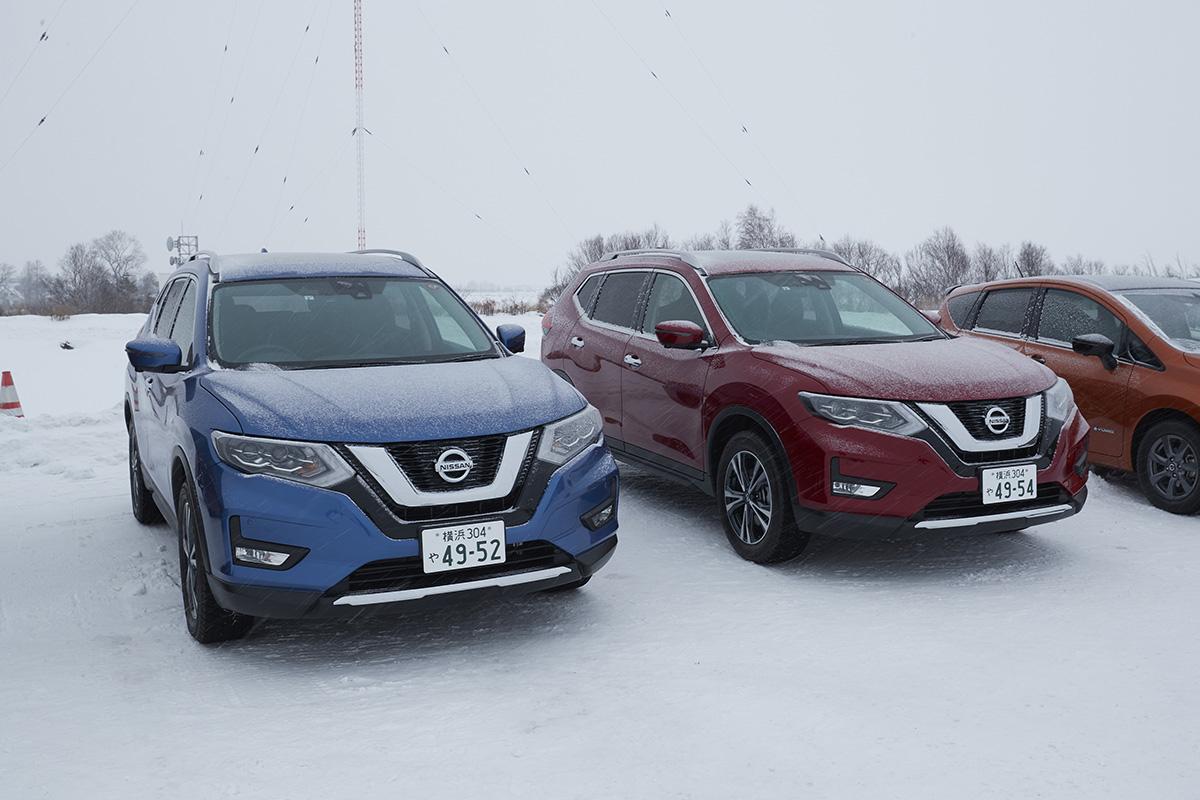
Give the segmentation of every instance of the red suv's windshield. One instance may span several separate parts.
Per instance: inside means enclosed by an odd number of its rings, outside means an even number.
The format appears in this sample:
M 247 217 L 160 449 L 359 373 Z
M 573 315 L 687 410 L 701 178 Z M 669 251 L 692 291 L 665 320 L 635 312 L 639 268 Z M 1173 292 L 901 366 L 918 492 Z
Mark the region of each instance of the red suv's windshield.
M 709 281 L 709 286 L 724 315 L 742 338 L 750 342 L 785 341 L 808 345 L 858 344 L 940 339 L 945 337 L 925 316 L 869 276 L 850 272 L 781 272 L 777 271 L 716 277 Z

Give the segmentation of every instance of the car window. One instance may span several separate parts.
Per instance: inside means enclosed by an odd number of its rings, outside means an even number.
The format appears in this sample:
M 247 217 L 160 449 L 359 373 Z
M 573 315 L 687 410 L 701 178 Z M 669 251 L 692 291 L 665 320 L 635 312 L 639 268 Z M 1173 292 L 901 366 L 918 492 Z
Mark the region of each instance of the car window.
M 1028 306 L 1034 292 L 1033 288 L 1020 288 L 990 291 L 985 297 L 978 313 L 974 326 L 976 330 L 1015 335 L 1020 335 L 1024 328 Z
M 180 305 L 169 336 L 180 348 L 184 364 L 190 363 L 195 336 L 194 332 L 196 309 L 196 282 L 191 280 L 179 281 L 187 287 L 182 294 Z
M 179 308 L 181 296 L 185 288 L 185 279 L 176 279 L 169 285 L 162 302 L 152 331 L 153 335 L 162 338 L 170 338 L 170 332 Z
M 594 300 L 599 289 L 604 276 L 601 274 L 589 277 L 580 287 L 576 292 L 576 296 L 580 306 L 586 314 L 590 311 Z
M 1134 290 L 1119 293 L 1117 297 L 1172 346 L 1188 352 L 1200 352 L 1200 289 L 1182 288 Z
M 1122 323 L 1114 314 L 1094 300 L 1078 293 L 1065 290 L 1051 289 L 1046 292 L 1042 305 L 1036 339 L 1069 346 L 1076 336 L 1087 334 L 1102 334 L 1117 344 L 1121 341 Z
M 652 333 L 659 322 L 681 320 L 695 323 L 707 332 L 707 324 L 691 293 L 681 278 L 663 273 L 656 273 L 647 305 L 645 317 L 641 328 L 643 332 Z
M 970 292 L 952 297 L 947 302 L 947 307 L 952 321 L 960 328 L 966 327 L 969 315 L 981 293 L 982 292 Z
M 1162 363 L 1147 344 L 1139 337 L 1131 331 L 1126 332 L 1126 358 L 1135 362 L 1158 369 L 1162 369 Z
M 634 325 L 636 307 L 647 273 L 643 271 L 623 271 L 609 274 L 603 284 L 598 296 L 591 317 L 597 321 L 632 329 Z

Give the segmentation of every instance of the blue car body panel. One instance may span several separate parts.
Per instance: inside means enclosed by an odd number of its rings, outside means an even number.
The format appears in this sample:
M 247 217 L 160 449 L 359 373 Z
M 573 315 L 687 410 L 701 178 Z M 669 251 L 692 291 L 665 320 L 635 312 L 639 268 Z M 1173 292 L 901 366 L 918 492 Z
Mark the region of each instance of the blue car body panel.
M 320 257 L 250 256 L 222 259 L 219 278 L 202 262 L 191 262 L 165 282 L 163 294 L 177 277 L 196 282 L 196 303 L 192 369 L 174 373 L 146 373 L 127 368 L 125 413 L 137 437 L 143 475 L 168 519 L 174 519 L 174 500 L 183 479 L 191 482 L 196 494 L 210 582 L 234 593 L 245 589 L 292 590 L 315 602 L 355 570 L 372 562 L 419 557 L 419 529 L 456 523 L 467 516 L 405 523 L 396 508 L 360 475 L 346 485 L 326 489 L 282 479 L 240 472 L 219 459 L 212 441 L 212 431 L 329 444 L 335 446 L 463 439 L 533 430 L 576 413 L 587 406 L 581 395 L 536 360 L 509 355 L 480 361 L 332 369 L 220 369 L 208 360 L 208 315 L 213 282 L 293 277 L 384 275 L 429 279 L 431 272 L 391 258 L 322 261 Z M 560 468 L 537 462 L 546 482 L 535 504 L 520 515 L 509 511 L 471 515 L 469 519 L 505 518 L 508 545 L 548 541 L 572 558 L 605 550 L 602 564 L 616 539 L 617 466 L 601 439 Z M 237 518 L 242 538 L 308 549 L 306 555 L 288 569 L 273 570 L 235 562 L 230 521 Z M 581 518 L 609 501 L 615 506 L 611 519 L 592 531 Z M 140 335 L 149 336 L 155 324 L 151 314 Z M 571 573 L 574 578 L 591 574 L 588 568 Z

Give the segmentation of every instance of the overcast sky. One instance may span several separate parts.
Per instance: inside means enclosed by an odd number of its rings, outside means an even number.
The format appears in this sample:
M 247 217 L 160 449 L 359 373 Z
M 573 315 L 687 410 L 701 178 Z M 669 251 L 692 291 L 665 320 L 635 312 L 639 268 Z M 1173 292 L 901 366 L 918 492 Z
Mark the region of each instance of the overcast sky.
M 1176 2 L 867 2 L 572 0 L 498 3 L 365 0 L 368 245 L 411 250 L 450 280 L 541 285 L 576 239 L 657 222 L 678 237 L 712 228 L 751 201 L 772 208 L 799 237 L 860 235 L 901 251 L 944 224 L 970 242 L 1040 241 L 1059 259 L 1075 252 L 1112 262 L 1200 260 L 1200 108 L 1195 44 L 1200 2 Z M 352 3 L 348 0 L 139 2 L 91 64 L 81 69 L 129 8 L 131 0 L 5 0 L 0 7 L 0 94 L 29 62 L 0 105 L 0 261 L 57 260 L 68 244 L 123 227 L 141 238 L 155 268 L 166 270 L 166 236 L 196 232 L 203 247 L 224 251 L 354 248 L 356 234 Z

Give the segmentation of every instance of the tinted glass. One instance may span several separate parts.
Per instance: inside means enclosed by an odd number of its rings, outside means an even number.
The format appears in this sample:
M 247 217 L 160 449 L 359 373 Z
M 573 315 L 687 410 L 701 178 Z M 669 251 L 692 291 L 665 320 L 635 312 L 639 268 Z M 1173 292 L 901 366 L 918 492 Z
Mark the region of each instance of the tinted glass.
M 975 322 L 975 329 L 1019 335 L 1023 331 L 1028 307 L 1034 290 L 1022 288 L 993 291 L 988 293 L 983 302 Z
M 749 342 L 786 341 L 809 345 L 893 342 L 945 338 L 928 319 L 913 307 L 873 279 L 859 272 L 769 272 L 727 276 L 710 279 L 709 285 L 723 313 L 740 335 Z
M 586 314 L 590 310 L 604 275 L 593 275 L 586 280 L 577 291 L 577 300 Z
M 1130 331 L 1126 333 L 1127 339 L 1127 348 L 1126 355 L 1129 359 L 1139 363 L 1157 368 L 1161 368 L 1162 364 L 1152 350 L 1135 334 Z
M 639 294 L 646 277 L 646 272 L 612 272 L 603 283 L 591 317 L 598 321 L 632 329 Z
M 657 273 L 650 293 L 645 316 L 642 326 L 642 332 L 652 333 L 659 322 L 679 320 L 694 322 L 707 332 L 707 325 L 689 290 L 682 279 L 669 275 Z
M 1169 343 L 1179 349 L 1191 352 L 1200 352 L 1200 289 L 1180 288 L 1140 290 L 1123 292 L 1118 296 L 1152 324 Z
M 981 292 L 971 292 L 950 298 L 947 302 L 947 307 L 951 318 L 955 325 L 961 328 L 965 327 L 969 314 Z
M 440 282 L 419 279 L 346 277 L 334 278 L 236 282 L 218 286 L 213 293 L 212 338 L 216 359 L 227 365 L 263 364 L 291 368 L 348 366 L 435 362 L 500 357 L 491 337 L 466 306 Z
M 1069 345 L 1075 337 L 1086 334 L 1101 334 L 1118 344 L 1121 340 L 1122 324 L 1115 315 L 1092 299 L 1071 291 L 1052 289 L 1047 291 L 1043 301 L 1037 335 L 1038 339 Z
M 194 330 L 196 311 L 196 281 L 188 280 L 181 282 L 186 285 L 176 317 L 169 337 L 179 346 L 183 357 L 183 363 L 189 363 L 191 359 L 194 340 Z
M 158 311 L 158 316 L 152 331 L 154 335 L 163 338 L 169 338 L 171 329 L 178 310 L 185 283 L 185 279 L 177 279 L 168 286 Z

